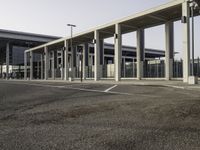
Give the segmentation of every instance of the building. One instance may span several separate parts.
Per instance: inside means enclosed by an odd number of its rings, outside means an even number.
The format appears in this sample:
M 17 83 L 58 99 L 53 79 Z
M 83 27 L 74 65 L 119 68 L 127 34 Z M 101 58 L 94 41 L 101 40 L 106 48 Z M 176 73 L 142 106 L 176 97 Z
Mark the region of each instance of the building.
M 82 76 L 85 79 L 93 79 L 94 77 L 94 66 L 95 62 L 94 49 L 94 44 L 88 44 L 87 42 L 87 44 L 74 47 L 74 54 L 71 53 L 70 48 L 69 50 L 68 63 L 69 70 L 71 70 L 70 63 L 72 59 L 71 55 L 74 55 L 73 62 L 74 65 L 73 70 L 73 78 L 81 78 L 81 70 L 84 67 L 80 65 L 84 63 L 85 63 L 85 67 L 82 71 L 84 71 L 84 76 Z M 64 67 L 62 67 L 64 64 L 64 57 L 63 48 L 61 47 L 56 47 L 52 52 L 48 54 L 49 59 L 48 63 L 49 67 L 48 74 L 48 79 L 63 79 L 64 77 Z M 102 51 L 101 55 L 100 62 L 102 68 L 101 77 L 104 78 L 114 78 L 114 44 L 102 43 Z M 123 77 L 126 78 L 126 77 L 130 78 L 130 77 L 134 78 L 135 76 L 136 70 L 136 66 L 134 69 L 133 67 L 136 63 L 136 47 L 124 46 L 122 47 L 123 71 Z M 41 55 L 41 61 L 40 59 L 37 63 L 34 59 L 33 62 L 33 74 L 32 79 L 44 79 L 44 73 L 43 68 L 45 67 L 44 63 L 44 59 Z M 145 52 L 146 57 L 150 60 L 152 59 L 164 57 L 164 51 L 151 49 L 146 49 Z M 86 47 L 87 51 L 87 56 L 85 56 L 84 60 L 86 61 L 82 62 L 83 50 L 84 45 Z M 28 63 L 27 70 L 28 76 L 30 79 L 30 60 Z M 39 54 L 35 54 L 33 56 L 37 55 Z
M 184 56 L 182 60 L 176 64 L 181 64 L 181 74 L 180 76 L 184 83 L 195 83 L 196 79 L 191 72 L 190 47 L 191 43 L 190 38 L 190 25 L 191 9 L 193 10 L 190 3 L 200 4 L 200 0 L 175 0 L 168 3 L 128 17 L 120 19 L 84 32 L 74 35 L 73 38 L 69 37 L 62 38 L 27 50 L 25 52 L 25 68 L 24 75 L 25 79 L 29 78 L 30 80 L 34 79 L 34 75 L 35 71 L 34 66 L 34 55 L 40 55 L 41 59 L 39 69 L 41 73 L 41 78 L 46 80 L 50 78 L 56 79 L 57 73 L 55 65 L 56 59 L 55 55 L 57 54 L 60 59 L 59 67 L 61 79 L 64 80 L 72 80 L 75 78 L 84 78 L 82 79 L 92 78 L 96 81 L 103 79 L 105 77 L 112 77 L 115 81 L 119 81 L 123 79 L 125 62 L 123 62 L 123 57 L 122 34 L 133 32 L 137 32 L 137 44 L 135 57 L 133 63 L 130 67 L 133 72 L 130 78 L 134 78 L 140 80 L 147 77 L 160 78 L 167 80 L 173 80 L 175 67 L 174 54 L 174 22 L 179 20 L 182 22 L 183 30 L 183 50 Z M 166 45 L 164 58 L 151 60 L 146 56 L 145 49 L 145 29 L 164 24 L 165 28 Z M 114 50 L 112 54 L 114 57 L 112 64 L 105 63 L 103 55 L 105 54 L 104 46 L 104 39 L 109 38 L 114 36 Z M 90 63 L 88 53 L 90 44 L 92 44 L 94 48 L 93 56 Z M 196 62 L 197 72 L 199 75 L 199 58 Z M 199 15 L 199 10 L 195 8 L 194 12 L 194 16 Z M 157 75 L 152 75 L 152 69 L 155 73 L 155 65 L 157 70 Z M 115 70 L 111 72 L 107 70 Z M 73 40 L 72 44 L 69 43 Z M 176 71 L 180 71 L 176 69 Z
M 16 79 L 20 79 L 24 78 L 24 51 L 29 48 L 41 45 L 50 41 L 61 38 L 59 37 L 49 36 L 36 34 L 4 30 L 0 30 L 0 78 L 5 78 L 9 79 L 12 78 Z M 136 48 L 128 46 L 123 46 L 123 60 L 124 68 L 123 77 L 134 77 L 134 69 L 130 69 L 135 62 L 136 54 Z M 112 78 L 114 73 L 113 67 L 114 57 L 114 44 L 104 43 L 104 51 L 103 64 L 109 64 L 107 68 L 104 67 L 105 72 L 103 77 L 108 77 Z M 34 55 L 33 70 L 34 70 L 33 75 L 33 79 L 41 79 L 41 63 L 39 55 Z M 146 58 L 155 58 L 164 57 L 164 51 L 150 49 L 146 49 Z M 55 78 L 61 78 L 61 54 L 59 50 L 56 55 L 57 60 L 55 62 Z M 89 58 L 88 62 L 92 66 L 94 65 L 94 44 L 88 44 L 89 52 Z M 91 70 L 88 70 L 87 78 L 93 78 L 94 74 L 94 67 L 91 66 Z M 80 77 L 80 73 L 77 69 L 76 74 L 76 78 Z M 52 77 L 52 71 L 49 72 L 49 77 Z M 77 63 L 78 65 L 78 58 L 81 56 L 77 56 Z M 28 68 L 28 75 L 30 72 L 30 68 Z M 82 48 L 80 46 L 76 48 Z
M 41 55 L 41 73 L 41 79 L 48 80 L 50 72 L 55 79 L 55 62 L 54 64 L 55 58 L 55 51 L 59 51 L 61 48 L 60 56 L 61 54 L 61 79 L 70 80 L 76 77 L 80 77 L 76 74 L 80 70 L 77 66 L 77 57 L 79 57 L 78 53 L 82 53 L 81 73 L 81 77 L 85 79 L 87 78 L 87 72 L 95 72 L 91 77 L 93 77 L 95 81 L 102 79 L 105 71 L 104 66 L 110 64 L 103 64 L 103 59 L 104 50 L 102 47 L 104 46 L 103 42 L 105 38 L 114 37 L 114 59 L 113 66 L 109 66 L 115 71 L 113 75 L 116 82 L 122 80 L 123 63 L 122 38 L 122 34 L 137 31 L 137 40 L 136 61 L 136 67 L 134 64 L 131 69 L 136 68 L 136 78 L 140 80 L 145 77 L 145 70 L 150 66 L 148 65 L 153 63 L 148 61 L 145 57 L 145 43 L 144 39 L 145 35 L 144 31 L 147 28 L 159 25 L 165 24 L 166 35 L 166 40 L 165 59 L 159 62 L 164 62 L 161 68 L 164 73 L 164 79 L 169 80 L 173 78 L 173 72 L 174 68 L 173 64 L 174 54 L 174 27 L 173 22 L 178 20 L 182 20 L 183 30 L 183 48 L 184 56 L 182 66 L 182 76 L 183 82 L 190 82 L 190 81 L 194 83 L 196 78 L 190 77 L 191 73 L 190 46 L 190 11 L 191 7 L 190 3 L 194 3 L 199 4 L 200 2 L 199 0 L 192 1 L 186 0 L 176 0 L 171 2 L 143 12 L 121 19 L 76 35 L 72 39 L 68 37 L 57 40 L 25 51 L 25 58 L 29 58 L 30 64 L 30 73 L 29 78 L 33 80 L 33 55 L 37 54 Z M 93 66 L 88 66 L 88 43 L 93 43 L 94 47 L 94 61 Z M 27 79 L 27 59 L 25 59 L 25 79 Z M 199 15 L 199 10 L 194 10 L 194 15 Z M 82 48 L 81 52 L 76 48 L 82 44 Z M 71 40 L 73 40 L 72 46 L 69 44 Z M 48 61 L 53 61 L 52 65 Z
M 61 37 L 49 36 L 37 34 L 27 33 L 14 31 L 2 30 L 1 28 L 0 33 L 0 78 L 24 78 L 24 51 L 29 48 L 30 48 L 49 42 L 53 40 L 59 39 Z

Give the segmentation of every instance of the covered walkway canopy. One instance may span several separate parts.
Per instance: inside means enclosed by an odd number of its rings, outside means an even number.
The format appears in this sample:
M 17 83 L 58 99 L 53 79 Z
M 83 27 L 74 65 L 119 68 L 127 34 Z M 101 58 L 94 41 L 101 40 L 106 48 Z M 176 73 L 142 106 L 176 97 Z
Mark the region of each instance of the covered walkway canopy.
M 190 21 L 190 6 L 191 0 L 173 0 L 173 1 L 163 5 L 132 15 L 119 20 L 114 21 L 110 23 L 103 25 L 97 27 L 82 33 L 76 34 L 73 37 L 73 45 L 77 45 L 87 43 L 95 43 L 95 80 L 99 80 L 98 73 L 99 58 L 100 45 L 100 41 L 106 38 L 114 37 L 115 41 L 115 80 L 118 81 L 120 80 L 121 55 L 121 46 L 122 40 L 121 35 L 127 33 L 136 31 L 137 33 L 137 78 L 140 79 L 142 78 L 142 70 L 141 65 L 143 61 L 144 47 L 144 29 L 160 25 L 165 24 L 166 36 L 166 51 L 165 58 L 166 56 L 165 63 L 166 64 L 165 71 L 166 78 L 168 81 L 171 77 L 171 60 L 173 56 L 174 40 L 173 22 L 178 20 L 182 20 L 183 26 L 183 35 L 184 67 L 184 71 L 183 76 L 184 82 L 188 82 L 188 78 L 190 73 Z M 68 43 L 71 39 L 71 37 L 66 37 L 30 49 L 26 50 L 26 53 L 31 52 L 40 52 L 51 47 L 55 48 L 56 47 L 65 47 L 65 49 L 68 49 L 70 45 Z M 199 9 L 194 10 L 194 16 L 199 15 Z M 200 0 L 195 0 L 195 2 L 199 4 Z

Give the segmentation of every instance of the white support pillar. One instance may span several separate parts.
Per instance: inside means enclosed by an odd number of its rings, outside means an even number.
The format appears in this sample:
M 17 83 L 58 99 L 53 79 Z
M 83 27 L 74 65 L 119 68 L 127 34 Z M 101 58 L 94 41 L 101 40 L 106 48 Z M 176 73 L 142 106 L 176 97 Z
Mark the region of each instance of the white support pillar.
M 85 51 L 84 58 L 85 62 L 84 60 L 85 66 L 84 64 L 85 68 L 85 72 L 84 75 L 85 75 L 84 79 L 87 79 L 85 78 L 89 77 L 89 71 L 88 73 L 89 69 L 88 71 L 89 67 L 89 56 L 90 44 L 86 43 L 85 46 Z
M 183 82 L 188 82 L 189 77 L 190 73 L 190 14 L 189 3 L 190 2 L 186 1 L 182 3 L 182 15 L 185 19 L 185 22 L 183 24 L 183 54 L 184 52 L 183 61 Z
M 24 53 L 24 80 L 27 80 L 27 54 L 25 50 Z
M 137 79 L 140 80 L 141 80 L 141 79 L 143 76 L 143 63 L 145 55 L 144 48 L 144 29 L 138 29 L 137 32 Z
M 48 80 L 49 74 L 49 56 L 48 49 L 45 45 L 44 49 L 45 53 L 44 60 L 45 68 L 44 66 L 45 71 L 44 72 L 45 76 L 45 80 Z
M 99 31 L 95 30 L 94 35 L 95 42 L 94 47 L 94 56 L 95 54 L 94 58 L 95 56 L 94 71 L 94 80 L 96 81 L 100 80 L 100 44 Z
M 10 63 L 9 65 L 10 61 L 10 45 L 9 41 L 6 45 L 6 78 L 8 81 L 9 77 L 9 67 Z
M 67 81 L 69 76 L 69 71 L 68 58 L 68 50 L 69 48 L 68 41 L 65 40 L 64 43 L 64 48 L 65 46 L 64 53 L 64 67 L 65 65 L 64 74 L 64 80 Z
M 82 71 L 83 75 L 83 80 L 87 79 L 86 78 L 86 59 L 89 59 L 85 57 L 88 57 L 87 53 L 88 55 L 87 50 L 88 52 L 88 45 L 86 44 L 84 44 L 83 47 L 82 57 L 83 61 L 82 59 L 83 64 L 81 64 L 83 68 L 82 69 L 83 73 Z
M 64 80 L 64 68 L 63 61 L 64 63 L 63 58 L 64 50 L 62 48 L 61 51 L 61 80 Z
M 52 69 L 51 67 L 52 73 L 52 79 L 55 80 L 55 51 L 52 51 L 52 59 L 51 57 L 52 62 L 50 63 L 52 63 L 51 65 Z
M 122 41 L 121 30 L 121 26 L 120 24 L 116 24 L 115 27 L 115 38 L 114 36 L 115 44 L 115 54 L 114 58 L 115 70 L 115 81 L 120 81 L 121 79 L 121 65 L 122 49 L 121 51 L 122 47 Z
M 72 55 L 71 60 L 71 76 L 69 77 L 71 77 L 70 81 L 73 81 L 75 77 L 76 73 L 76 67 L 77 69 L 76 65 L 77 66 L 76 62 L 77 52 L 77 46 L 73 46 L 72 48 L 71 57 Z
M 173 57 L 174 47 L 174 26 L 173 22 L 167 22 L 165 25 L 165 34 L 166 38 L 165 36 L 166 44 L 165 59 L 165 76 L 166 80 L 170 80 L 173 76 L 173 59 L 174 55 Z
M 33 80 L 33 53 L 34 52 L 30 51 L 30 58 L 29 56 L 30 60 L 30 80 Z
M 44 59 L 43 58 L 43 54 L 41 54 L 41 80 L 44 79 L 44 75 L 43 77 L 44 71 L 44 67 L 43 69 L 44 64 L 43 63 Z
M 69 81 L 73 81 L 74 77 L 74 50 L 75 50 L 73 46 L 69 49 L 71 49 L 71 53 L 70 62 L 70 70 L 69 77 Z

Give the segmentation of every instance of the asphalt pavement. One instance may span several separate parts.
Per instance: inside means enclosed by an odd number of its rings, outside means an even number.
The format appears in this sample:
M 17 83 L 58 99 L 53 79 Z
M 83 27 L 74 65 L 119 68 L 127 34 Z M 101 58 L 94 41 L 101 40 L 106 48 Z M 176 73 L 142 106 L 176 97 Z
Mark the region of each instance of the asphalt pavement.
M 200 93 L 195 90 L 190 90 L 159 85 L 143 85 L 121 84 L 117 85 L 113 84 L 68 83 L 38 82 L 0 81 L 0 149 L 5 150 L 75 150 L 200 150 Z

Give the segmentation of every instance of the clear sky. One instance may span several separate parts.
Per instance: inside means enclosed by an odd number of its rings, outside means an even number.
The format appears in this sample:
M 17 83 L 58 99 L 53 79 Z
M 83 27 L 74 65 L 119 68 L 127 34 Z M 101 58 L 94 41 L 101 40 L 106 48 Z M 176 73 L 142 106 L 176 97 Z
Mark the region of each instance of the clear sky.
M 104 24 L 127 16 L 171 1 L 172 0 L 0 0 L 0 19 L 1 17 L 0 26 L 1 29 L 15 30 L 19 31 L 28 32 L 51 35 L 62 36 L 69 36 L 70 32 L 69 28 L 67 28 L 66 24 L 71 23 L 78 25 L 74 32 L 77 33 L 92 28 L 101 24 Z M 164 49 L 165 45 L 164 26 L 160 26 L 145 30 L 146 37 L 145 40 L 145 47 L 149 48 L 153 48 Z M 180 58 L 182 54 L 182 29 L 180 21 L 175 23 L 175 51 L 180 52 Z M 200 41 L 199 43 L 200 28 L 196 26 L 200 25 L 200 17 L 197 17 L 195 21 L 195 35 L 196 39 L 195 44 L 195 51 L 196 55 L 200 56 Z M 136 44 L 135 33 L 131 33 L 123 36 L 123 44 L 131 45 L 135 46 Z M 110 39 L 105 41 L 113 42 Z

